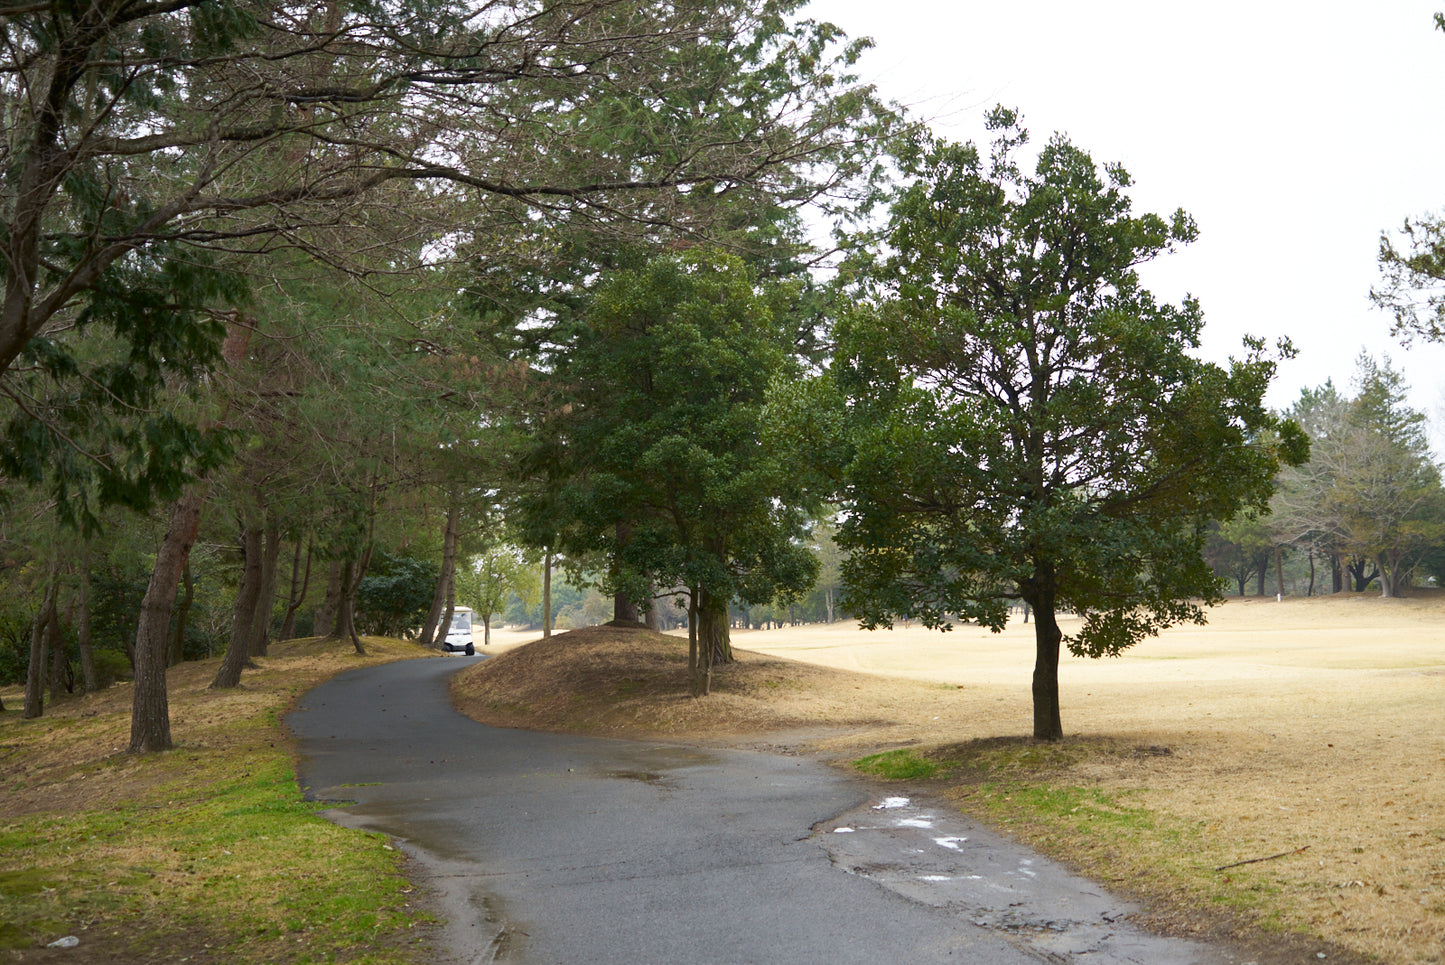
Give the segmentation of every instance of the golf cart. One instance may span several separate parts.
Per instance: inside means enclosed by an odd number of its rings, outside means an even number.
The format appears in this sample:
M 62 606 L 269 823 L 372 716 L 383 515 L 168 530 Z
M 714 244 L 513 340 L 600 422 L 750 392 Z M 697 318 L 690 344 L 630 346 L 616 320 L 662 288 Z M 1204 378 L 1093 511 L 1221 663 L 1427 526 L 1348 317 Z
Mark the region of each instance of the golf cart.
M 461 652 L 470 656 L 476 654 L 472 634 L 472 622 L 473 612 L 470 608 L 458 606 L 454 612 L 452 622 L 442 643 L 442 648 L 445 652 L 452 653 Z

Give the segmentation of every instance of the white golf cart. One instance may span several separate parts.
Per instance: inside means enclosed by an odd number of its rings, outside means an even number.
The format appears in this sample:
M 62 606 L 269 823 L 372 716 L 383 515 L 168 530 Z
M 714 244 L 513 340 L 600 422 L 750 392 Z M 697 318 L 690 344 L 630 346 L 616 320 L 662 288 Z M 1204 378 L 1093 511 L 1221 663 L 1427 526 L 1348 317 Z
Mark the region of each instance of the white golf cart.
M 470 608 L 459 606 L 454 611 L 452 622 L 442 643 L 442 648 L 445 652 L 452 653 L 460 652 L 470 656 L 475 654 L 472 632 L 472 625 L 473 612 Z

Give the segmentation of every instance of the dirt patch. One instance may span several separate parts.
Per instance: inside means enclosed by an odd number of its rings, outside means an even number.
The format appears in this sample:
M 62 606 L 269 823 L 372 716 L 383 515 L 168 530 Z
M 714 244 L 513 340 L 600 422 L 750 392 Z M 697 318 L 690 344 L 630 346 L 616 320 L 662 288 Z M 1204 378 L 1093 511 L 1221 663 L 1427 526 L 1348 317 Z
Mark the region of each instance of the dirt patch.
M 460 709 L 482 720 L 512 726 L 793 750 L 844 761 L 889 748 L 915 748 L 942 768 L 927 786 L 969 811 L 1122 891 L 1151 900 L 1156 925 L 1187 934 L 1244 937 L 1259 962 L 1312 960 L 1316 954 L 1402 963 L 1445 962 L 1445 595 L 1432 594 L 1401 601 L 1357 595 L 1292 600 L 1234 600 L 1210 613 L 1210 626 L 1173 629 L 1114 660 L 1067 659 L 1061 671 L 1064 725 L 1073 736 L 1057 746 L 1029 741 L 1032 626 L 1015 623 L 999 635 L 971 626 L 942 635 L 915 627 L 868 634 L 843 625 L 735 633 L 740 662 L 718 670 L 710 698 L 686 698 L 685 642 L 636 631 L 593 630 L 528 645 L 464 673 L 455 695 Z

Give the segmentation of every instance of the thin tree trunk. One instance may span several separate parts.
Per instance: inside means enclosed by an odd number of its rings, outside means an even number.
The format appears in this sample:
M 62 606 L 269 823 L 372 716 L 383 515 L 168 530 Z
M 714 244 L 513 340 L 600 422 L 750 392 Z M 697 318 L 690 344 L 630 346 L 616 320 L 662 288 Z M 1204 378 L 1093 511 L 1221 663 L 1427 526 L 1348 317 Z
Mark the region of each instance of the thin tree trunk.
M 43 598 L 42 605 L 32 624 L 26 682 L 23 717 L 27 720 L 42 717 L 44 710 L 44 695 L 48 658 L 47 647 L 51 615 L 55 608 L 58 591 L 58 577 L 52 568 L 50 581 Z
M 239 685 L 242 671 L 248 662 L 253 623 L 261 588 L 263 529 L 249 521 L 243 525 L 243 571 L 234 606 L 231 633 L 227 649 L 215 678 L 209 686 L 213 689 L 229 689 Z
M 188 558 L 182 570 L 181 585 L 183 589 L 179 604 L 175 609 L 175 619 L 167 654 L 167 667 L 176 666 L 184 660 L 184 639 L 190 611 L 194 600 L 194 582 Z
M 697 697 L 702 695 L 702 677 L 699 656 L 699 624 L 698 588 L 690 586 L 688 596 L 689 679 L 691 696 Z
M 309 577 L 312 555 L 309 538 L 306 547 L 305 562 L 298 589 L 298 570 L 301 570 L 301 560 L 302 544 L 299 539 L 296 545 L 286 611 L 280 633 L 280 639 L 289 640 L 295 637 L 296 615 L 305 597 L 309 583 Z
M 445 641 L 449 638 L 455 615 L 456 606 L 455 597 L 455 584 L 454 579 L 444 577 L 444 583 L 446 587 L 446 599 L 444 612 L 439 633 L 441 640 Z
M 68 693 L 74 684 L 71 678 L 67 649 L 59 618 L 59 606 L 53 606 L 51 611 L 46 630 L 51 662 L 48 684 L 53 705 L 59 698 L 63 687 Z
M 551 637 L 552 622 L 551 617 L 551 586 L 552 554 L 549 547 L 544 552 L 543 599 L 543 639 Z
M 281 541 L 280 524 L 274 513 L 268 511 L 264 534 L 259 581 L 259 592 L 251 627 L 249 656 L 267 656 L 270 628 L 275 605 L 276 587 Z
M 170 524 L 159 548 L 141 608 L 133 654 L 135 674 L 129 753 L 148 753 L 172 749 L 167 690 L 166 660 L 170 623 L 179 581 L 197 537 L 208 482 L 203 478 L 189 485 L 173 507 Z M 252 328 L 249 324 L 229 325 L 221 354 L 228 367 L 234 368 L 244 360 Z
M 491 615 L 487 614 L 483 619 L 484 629 L 484 647 L 490 645 L 490 625 Z
M 341 560 L 332 560 L 329 565 L 327 585 L 322 605 L 317 612 L 314 623 L 314 634 L 319 637 L 333 638 L 341 596 L 341 578 L 343 565 Z
M 93 693 L 99 690 L 98 679 L 92 647 L 91 618 L 90 606 L 91 598 L 91 564 L 90 545 L 88 540 L 82 548 L 80 566 L 76 615 L 77 637 L 77 647 L 80 658 L 83 685 L 86 693 Z
M 199 482 L 189 487 L 173 507 L 170 524 L 160 547 L 142 605 L 135 646 L 135 680 L 129 753 L 145 753 L 167 750 L 172 747 L 166 686 L 166 655 L 171 615 L 181 575 L 197 536 L 206 486 Z
M 1308 547 L 1309 575 L 1309 580 L 1307 592 L 1307 597 L 1312 597 L 1315 586 L 1316 579 L 1315 550 L 1313 546 Z
M 1274 547 L 1274 558 L 1276 573 L 1276 580 L 1277 594 L 1281 599 L 1284 594 L 1284 584 L 1282 566 L 1282 559 L 1283 551 L 1281 546 Z

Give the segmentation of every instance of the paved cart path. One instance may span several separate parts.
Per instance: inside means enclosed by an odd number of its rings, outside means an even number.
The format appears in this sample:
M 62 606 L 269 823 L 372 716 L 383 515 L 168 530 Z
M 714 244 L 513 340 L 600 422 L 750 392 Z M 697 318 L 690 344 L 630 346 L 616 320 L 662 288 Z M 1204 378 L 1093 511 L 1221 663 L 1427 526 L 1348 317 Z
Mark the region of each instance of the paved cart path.
M 1130 907 L 1088 882 L 950 811 L 879 791 L 829 767 L 796 757 L 486 728 L 452 710 L 445 679 L 471 658 L 409 660 L 350 672 L 308 693 L 287 720 L 300 742 L 302 785 L 311 798 L 349 802 L 328 814 L 341 823 L 388 833 L 421 860 L 449 918 L 446 940 L 453 963 L 698 963 L 791 963 L 968 962 L 983 965 L 1058 962 L 1230 965 L 1237 960 L 1224 950 L 1149 936 L 1127 924 Z

